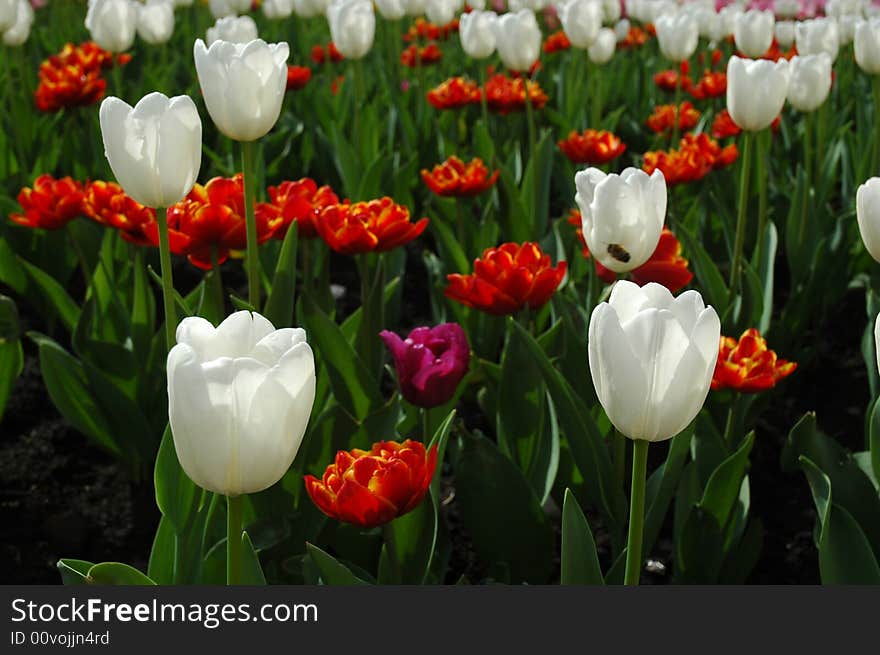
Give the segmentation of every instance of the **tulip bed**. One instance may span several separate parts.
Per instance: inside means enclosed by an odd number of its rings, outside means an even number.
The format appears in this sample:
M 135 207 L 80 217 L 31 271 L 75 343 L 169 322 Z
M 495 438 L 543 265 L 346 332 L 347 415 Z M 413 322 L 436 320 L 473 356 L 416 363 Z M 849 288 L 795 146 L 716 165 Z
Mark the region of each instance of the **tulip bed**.
M 880 376 L 875 331 L 880 299 L 880 25 L 870 2 L 776 3 L 776 14 L 698 2 L 574 0 L 560 6 L 497 6 L 498 17 L 449 0 L 154 1 L 0 1 L 0 213 L 0 454 L 5 581 L 46 582 L 73 584 L 399 584 L 880 583 Z

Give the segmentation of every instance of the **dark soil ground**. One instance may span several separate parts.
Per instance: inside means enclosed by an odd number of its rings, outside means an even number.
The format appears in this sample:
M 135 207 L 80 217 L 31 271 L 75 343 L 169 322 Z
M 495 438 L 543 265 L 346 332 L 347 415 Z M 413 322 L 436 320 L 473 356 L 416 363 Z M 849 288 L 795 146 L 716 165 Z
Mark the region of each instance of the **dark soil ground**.
M 0 582 L 10 584 L 53 584 L 61 582 L 54 566 L 59 558 L 70 557 L 94 561 L 121 560 L 144 570 L 158 518 L 150 480 L 136 480 L 132 473 L 69 427 L 54 408 L 42 383 L 34 347 L 26 343 L 26 366 L 13 391 L 0 431 L 0 523 L 5 527 L 0 544 Z M 828 317 L 819 332 L 817 360 L 790 378 L 760 422 L 751 464 L 752 512 L 765 526 L 764 549 L 749 582 L 781 584 L 818 583 L 817 554 L 811 538 L 815 517 L 809 490 L 801 474 L 783 474 L 779 466 L 780 452 L 789 428 L 808 410 L 818 410 L 820 426 L 851 449 L 862 449 L 864 411 L 869 401 L 866 377 L 859 347 L 862 326 L 845 317 L 864 315 L 862 293 L 847 294 L 840 312 Z M 448 582 L 455 582 L 463 575 L 472 582 L 480 582 L 486 568 L 473 551 L 458 518 L 451 477 L 444 474 L 444 509 L 453 544 Z M 403 330 L 429 314 L 424 286 L 425 275 L 419 249 L 410 247 L 404 286 Z M 670 544 L 662 538 L 653 556 L 667 569 L 650 564 L 644 582 L 668 582 Z M 334 261 L 334 280 L 352 292 L 340 301 L 340 314 L 357 293 L 356 272 Z M 20 307 L 31 328 L 36 319 Z

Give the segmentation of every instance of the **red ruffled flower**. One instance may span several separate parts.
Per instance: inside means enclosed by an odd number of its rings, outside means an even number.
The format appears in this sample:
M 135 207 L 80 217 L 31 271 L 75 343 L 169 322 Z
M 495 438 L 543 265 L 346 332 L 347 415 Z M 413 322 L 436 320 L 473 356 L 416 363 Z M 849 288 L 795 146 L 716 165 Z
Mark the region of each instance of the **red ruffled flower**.
M 430 65 L 439 62 L 442 58 L 442 52 L 435 43 L 431 43 L 421 49 L 415 45 L 411 45 L 401 53 L 400 61 L 403 66 L 413 68 L 420 66 Z
M 90 41 L 77 46 L 69 43 L 57 54 L 51 56 L 41 64 L 38 75 L 39 83 L 34 95 L 35 103 L 39 110 L 45 112 L 55 112 L 65 108 L 94 104 L 103 98 L 106 88 L 106 82 L 102 77 L 103 70 L 116 64 L 122 65 L 131 60 L 131 55 L 114 55 Z
M 312 239 L 318 236 L 315 224 L 316 217 L 324 208 L 339 203 L 339 198 L 329 186 L 318 187 L 315 181 L 309 178 L 303 178 L 296 181 L 286 181 L 277 186 L 268 186 L 269 203 L 258 203 L 255 214 L 264 215 L 271 229 L 274 238 L 283 240 L 290 226 L 296 221 L 298 227 L 298 237 Z
M 98 223 L 120 230 L 123 239 L 138 245 L 154 245 L 147 235 L 150 225 L 155 229 L 156 217 L 155 210 L 142 205 L 126 194 L 117 183 L 102 181 L 92 181 L 86 186 L 83 206 L 86 214 Z
M 485 83 L 484 91 L 489 109 L 500 114 L 504 115 L 514 111 L 525 111 L 526 95 L 527 88 L 533 109 L 543 109 L 549 98 L 536 81 L 527 81 L 519 77 L 510 78 L 500 73 L 491 76 Z
M 714 116 L 711 131 L 712 136 L 717 139 L 721 139 L 738 136 L 742 130 L 733 121 L 727 109 L 724 109 Z
M 726 95 L 727 83 L 726 72 L 716 71 L 706 71 L 698 83 L 690 90 L 691 94 L 695 99 L 702 100 L 708 98 L 720 97 Z
M 326 49 L 320 45 L 313 46 L 310 57 L 313 62 L 318 65 L 322 65 L 328 60 L 332 63 L 337 63 L 343 61 L 344 59 L 343 55 L 339 52 L 334 43 L 331 40 L 326 47 Z
M 497 170 L 490 174 L 488 169 L 480 158 L 476 158 L 466 164 L 456 156 L 451 156 L 444 162 L 435 166 L 430 172 L 424 168 L 421 172 L 422 179 L 432 192 L 441 196 L 471 196 L 480 194 L 491 188 L 497 181 L 499 174 Z
M 572 163 L 578 164 L 599 165 L 609 162 L 625 152 L 626 146 L 619 137 L 608 131 L 591 129 L 587 129 L 580 133 L 571 131 L 566 139 L 558 141 L 558 147 Z
M 428 218 L 423 218 L 415 223 L 411 222 L 409 209 L 396 203 L 388 196 L 380 199 L 363 202 L 335 204 L 324 208 L 316 218 L 317 232 L 330 248 L 341 254 L 350 255 L 372 252 L 384 252 L 406 244 L 421 235 L 428 225 Z
M 286 91 L 303 89 L 311 78 L 311 69 L 307 67 L 292 65 L 288 65 L 287 70 L 287 76 Z
M 654 75 L 653 80 L 656 86 L 662 90 L 672 92 L 678 87 L 686 91 L 690 91 L 693 86 L 693 81 L 689 75 L 689 65 L 687 61 L 682 61 L 678 71 L 671 69 L 662 71 Z
M 543 45 L 543 52 L 546 54 L 551 54 L 555 52 L 568 50 L 572 47 L 570 41 L 563 30 L 560 30 L 548 36 Z
M 629 275 L 634 282 L 642 286 L 650 282 L 656 282 L 668 288 L 674 294 L 687 285 L 694 277 L 688 268 L 689 262 L 683 257 L 681 244 L 671 231 L 664 227 L 655 251 L 645 264 L 631 271 Z M 576 234 L 581 244 L 584 257 L 590 259 L 591 255 L 582 232 L 582 218 L 580 210 L 572 209 L 566 221 L 576 227 Z M 597 260 L 593 260 L 599 278 L 609 284 L 617 280 L 617 274 L 604 266 Z
M 437 457 L 436 445 L 426 452 L 424 445 L 415 441 L 407 440 L 402 443 L 383 441 L 374 444 L 369 451 L 357 449 L 337 452 L 334 463 L 327 467 L 321 480 L 311 475 L 305 476 L 305 488 L 316 507 L 329 517 L 364 528 L 370 528 L 383 525 L 416 508 L 424 499 L 436 469 Z
M 678 116 L 678 123 L 680 131 L 685 131 L 694 127 L 698 122 L 701 114 L 688 100 L 680 104 L 677 109 L 675 105 L 669 104 L 656 106 L 651 115 L 647 120 L 646 124 L 650 129 L 656 133 L 660 133 L 671 132 Z
M 451 35 L 458 32 L 459 28 L 459 19 L 455 19 L 445 25 L 439 26 L 432 23 L 419 16 L 413 23 L 408 30 L 402 37 L 405 42 L 410 43 L 418 40 L 427 41 L 436 41 L 449 39 Z
M 548 255 L 544 253 L 536 243 L 527 242 L 521 245 L 514 243 L 506 243 L 496 248 L 486 249 L 480 258 L 474 260 L 474 274 L 452 274 L 447 276 L 449 283 L 444 293 L 447 297 L 470 307 L 495 315 L 511 315 L 527 306 L 532 309 L 538 309 L 547 303 L 565 276 L 566 262 L 559 262 L 554 268 Z
M 663 172 L 667 185 L 671 186 L 700 180 L 713 170 L 725 167 L 735 162 L 739 154 L 736 145 L 732 144 L 723 148 L 705 133 L 689 134 L 682 138 L 678 150 L 645 152 L 642 169 L 649 174 L 658 169 Z
M 480 88 L 477 83 L 462 77 L 455 77 L 449 79 L 427 92 L 426 96 L 428 101 L 436 108 L 441 110 L 450 109 L 456 109 L 473 104 L 479 104 L 482 98 Z
M 231 251 L 245 250 L 247 246 L 243 177 L 237 173 L 233 178 L 214 177 L 204 186 L 196 184 L 186 198 L 168 209 L 167 216 L 172 253 L 187 256 L 192 264 L 204 270 L 213 268 L 212 251 L 216 249 L 217 260 L 219 265 L 227 260 Z M 272 236 L 273 229 L 265 212 L 257 212 L 256 217 L 258 243 L 263 243 Z M 154 225 L 147 229 L 148 237 L 154 245 L 158 245 L 158 228 Z
M 731 337 L 721 336 L 718 358 L 711 385 L 713 391 L 728 388 L 745 393 L 753 393 L 767 390 L 774 387 L 779 381 L 794 372 L 797 367 L 797 363 L 779 359 L 775 352 L 768 349 L 766 341 L 755 328 L 750 328 L 741 335 L 738 341 Z
M 651 35 L 648 31 L 642 29 L 636 26 L 631 26 L 627 36 L 617 44 L 617 49 L 629 49 L 639 47 L 643 45 L 647 42 Z
M 51 230 L 61 229 L 72 220 L 85 213 L 84 202 L 85 197 L 83 185 L 69 177 L 56 179 L 46 173 L 35 180 L 32 188 L 24 187 L 17 197 L 24 213 L 14 213 L 9 216 L 10 220 L 22 226 Z

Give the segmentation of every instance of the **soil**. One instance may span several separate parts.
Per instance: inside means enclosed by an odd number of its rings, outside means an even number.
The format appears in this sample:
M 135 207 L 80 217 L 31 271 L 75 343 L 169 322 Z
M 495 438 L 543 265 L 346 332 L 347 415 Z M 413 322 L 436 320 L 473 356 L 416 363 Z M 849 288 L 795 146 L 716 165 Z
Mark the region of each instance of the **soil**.
M 93 561 L 120 560 L 145 570 L 158 515 L 150 480 L 138 480 L 125 466 L 87 441 L 67 425 L 54 408 L 42 383 L 34 346 L 25 340 L 26 365 L 12 392 L 0 432 L 0 522 L 5 528 L 0 550 L 0 582 L 8 584 L 56 584 L 60 582 L 55 566 L 58 558 L 69 557 Z M 816 329 L 816 358 L 784 383 L 788 386 L 775 396 L 758 427 L 750 472 L 753 516 L 761 520 L 765 528 L 763 553 L 748 582 L 770 584 L 819 583 L 817 555 L 812 536 L 815 515 L 808 487 L 801 473 L 785 474 L 780 471 L 780 455 L 788 430 L 808 410 L 819 410 L 819 426 L 851 449 L 862 449 L 864 411 L 869 402 L 864 364 L 859 349 L 862 327 L 846 317 L 863 315 L 863 295 L 855 291 L 844 298 L 842 308 Z M 463 577 L 473 583 L 483 580 L 486 568 L 479 560 L 458 517 L 454 494 L 454 478 L 444 469 L 443 493 L 445 518 L 452 542 L 447 583 L 454 583 Z M 401 331 L 419 323 L 430 312 L 425 288 L 426 278 L 419 246 L 412 244 L 408 249 Z M 643 581 L 662 584 L 669 581 L 671 544 L 661 536 Z M 356 273 L 342 261 L 333 260 L 333 279 L 348 290 L 340 305 L 354 302 L 357 291 Z

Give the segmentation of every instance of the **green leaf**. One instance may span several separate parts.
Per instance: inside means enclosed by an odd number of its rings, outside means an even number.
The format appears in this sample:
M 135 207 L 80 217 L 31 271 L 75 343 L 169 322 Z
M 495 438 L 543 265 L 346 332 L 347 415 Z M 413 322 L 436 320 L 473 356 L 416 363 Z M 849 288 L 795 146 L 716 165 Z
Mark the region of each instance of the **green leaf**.
M 324 584 L 329 585 L 364 585 L 369 584 L 357 576 L 349 569 L 330 555 L 311 543 L 307 543 L 306 546 L 311 559 L 320 572 L 321 578 Z
M 723 316 L 730 300 L 726 284 L 713 259 L 703 247 L 699 240 L 681 224 L 675 232 L 683 243 L 685 251 L 693 263 L 696 276 L 705 292 L 705 296 L 709 303 L 714 306 L 719 316 Z
M 88 572 L 94 565 L 93 563 L 86 561 L 74 559 L 62 559 L 57 562 L 57 567 L 61 576 L 64 585 L 84 585 L 89 583 L 88 577 Z
M 297 265 L 298 226 L 293 223 L 289 228 L 282 243 L 281 250 L 273 279 L 271 290 L 266 301 L 263 314 L 277 328 L 288 327 L 293 325 L 295 301 L 295 292 Z M 307 248 L 310 244 L 304 244 Z
M 17 256 L 18 263 L 26 272 L 35 285 L 37 290 L 45 299 L 54 310 L 56 314 L 68 331 L 73 331 L 79 317 L 79 306 L 69 295 L 61 284 L 40 269 Z
M 485 438 L 466 436 L 455 465 L 456 493 L 463 522 L 483 562 L 489 566 L 491 575 L 503 579 L 508 571 L 511 582 L 546 583 L 552 569 L 553 531 L 533 490 L 518 468 Z M 514 513 L 510 511 L 512 507 L 518 508 Z
M 818 466 L 805 456 L 800 456 L 799 461 L 809 483 L 819 517 L 820 529 L 818 548 L 820 573 L 823 584 L 880 584 L 880 568 L 865 534 L 850 513 L 832 500 L 832 481 Z
M 874 406 L 871 417 L 869 437 L 871 464 L 875 479 L 880 480 L 880 399 L 879 397 Z
M 240 583 L 243 585 L 265 585 L 266 582 L 259 559 L 258 555 L 246 530 L 241 536 L 242 542 L 242 548 L 241 577 Z
M 600 585 L 604 584 L 595 544 L 590 527 L 576 499 L 570 489 L 566 489 L 564 499 L 562 517 L 561 584 L 572 585 Z
M 616 530 L 624 525 L 627 502 L 622 489 L 617 485 L 609 454 L 604 441 L 589 412 L 580 398 L 550 361 L 542 349 L 522 326 L 512 320 L 513 329 L 518 332 L 538 364 L 554 404 L 561 430 L 565 436 L 577 466 L 585 480 L 585 484 L 592 498 L 597 502 Z
M 651 551 L 661 530 L 688 454 L 693 434 L 693 426 L 678 435 L 671 440 L 667 457 L 665 461 L 651 476 L 648 483 L 647 508 L 644 529 L 643 552 L 647 554 Z
M 121 450 L 107 418 L 92 393 L 87 376 L 82 365 L 49 337 L 36 333 L 28 334 L 38 345 L 41 374 L 51 399 L 58 410 L 77 430 L 113 453 L 120 454 Z
M 148 563 L 147 576 L 158 584 L 174 584 L 174 554 L 177 547 L 177 537 L 173 526 L 166 516 L 161 516 L 153 542 Z
M 157 504 L 164 518 L 168 520 L 178 535 L 184 535 L 198 504 L 199 496 L 196 486 L 185 473 L 179 463 L 174 445 L 172 431 L 169 423 L 164 432 L 157 455 L 154 471 L 154 482 Z
M 382 400 L 377 383 L 366 368 L 360 357 L 343 335 L 338 325 L 327 316 L 314 302 L 309 296 L 303 296 L 304 322 L 307 327 L 309 338 L 325 363 L 336 400 L 356 419 L 361 421 L 369 414 L 371 410 L 382 405 Z
M 4 411 L 14 383 L 22 371 L 24 362 L 22 347 L 20 341 L 20 328 L 17 310 L 14 302 L 8 297 L 0 295 L 0 421 L 2 421 Z
M 762 312 L 757 327 L 761 334 L 766 334 L 770 327 L 773 308 L 774 276 L 775 262 L 778 245 L 778 235 L 776 227 L 772 221 L 768 221 L 762 238 L 761 251 L 761 258 L 757 265 L 757 271 L 763 290 Z
M 112 562 L 106 562 L 94 565 L 88 571 L 87 576 L 90 584 L 123 586 L 127 585 L 146 586 L 151 586 L 156 584 L 155 582 L 138 570 L 124 563 Z
M 741 484 L 749 465 L 749 454 L 753 445 L 755 436 L 754 432 L 750 432 L 739 449 L 719 465 L 712 474 L 707 483 L 699 506 L 711 515 L 720 527 L 726 526 L 734 506 L 739 495 Z

